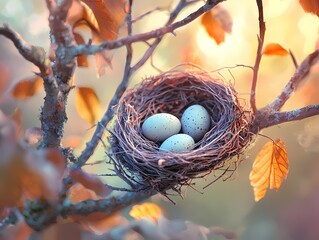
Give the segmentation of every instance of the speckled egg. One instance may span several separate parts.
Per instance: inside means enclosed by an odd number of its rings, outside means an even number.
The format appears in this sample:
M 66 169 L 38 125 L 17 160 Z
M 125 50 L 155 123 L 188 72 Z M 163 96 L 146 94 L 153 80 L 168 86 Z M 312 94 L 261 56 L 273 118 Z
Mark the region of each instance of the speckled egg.
M 199 105 L 193 105 L 189 107 L 184 111 L 184 112 L 181 119 L 183 133 L 190 135 L 195 141 L 199 141 L 206 134 L 210 128 L 210 117 L 208 112 L 203 106 Z
M 159 151 L 161 152 L 165 151 L 176 152 L 180 152 L 192 150 L 195 146 L 195 142 L 193 138 L 190 136 L 186 134 L 176 134 L 166 139 L 161 145 Z
M 146 119 L 142 125 L 142 132 L 143 134 L 146 138 L 155 142 L 161 142 L 173 135 L 179 133 L 181 129 L 181 124 L 178 118 L 171 114 L 165 113 L 160 113 L 153 115 Z

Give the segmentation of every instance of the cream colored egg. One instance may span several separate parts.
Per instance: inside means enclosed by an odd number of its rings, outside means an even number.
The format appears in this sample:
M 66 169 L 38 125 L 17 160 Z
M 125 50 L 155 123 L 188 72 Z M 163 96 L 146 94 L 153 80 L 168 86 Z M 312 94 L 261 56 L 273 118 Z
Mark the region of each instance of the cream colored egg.
M 176 152 L 182 152 L 191 150 L 195 147 L 195 143 L 194 139 L 190 136 L 186 134 L 175 134 L 164 141 L 161 145 L 159 151 L 161 152 L 165 151 Z
M 181 124 L 178 118 L 171 114 L 165 113 L 159 113 L 154 115 L 153 115 L 146 119 L 142 125 L 142 132 L 145 137 L 150 140 L 157 142 L 161 142 L 165 140 L 171 136 L 180 132 L 181 128 Z
M 184 112 L 181 119 L 183 133 L 190 135 L 195 141 L 198 141 L 203 138 L 203 136 L 207 133 L 210 128 L 210 117 L 208 112 L 203 106 L 199 105 L 193 105 L 189 107 L 184 111 Z

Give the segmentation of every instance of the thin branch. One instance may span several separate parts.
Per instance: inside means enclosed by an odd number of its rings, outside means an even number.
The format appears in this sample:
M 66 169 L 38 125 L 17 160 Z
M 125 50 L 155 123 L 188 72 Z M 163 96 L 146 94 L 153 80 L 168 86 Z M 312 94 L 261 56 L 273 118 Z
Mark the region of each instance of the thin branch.
M 102 43 L 98 45 L 81 45 L 73 46 L 70 50 L 74 56 L 81 55 L 91 55 L 102 51 L 106 49 L 113 49 L 123 47 L 123 46 L 137 42 L 144 42 L 150 39 L 158 38 L 168 33 L 174 33 L 175 30 L 190 23 L 199 17 L 204 13 L 208 11 L 214 7 L 219 3 L 226 0 L 214 0 L 209 3 L 208 2 L 197 10 L 189 15 L 183 19 L 172 24 L 146 33 L 137 34 L 132 36 L 130 36 L 116 40 Z
M 269 114 L 262 114 L 264 119 L 256 123 L 259 125 L 259 130 L 272 126 L 283 123 L 288 122 L 300 120 L 317 115 L 319 115 L 319 104 L 314 104 L 316 105 L 311 105 L 298 109 L 290 111 L 284 112 L 275 112 L 268 115 Z
M 273 102 L 266 106 L 266 108 L 272 109 L 276 111 L 280 110 L 282 107 L 290 97 L 292 93 L 296 90 L 301 81 L 309 74 L 311 68 L 314 64 L 318 62 L 319 58 L 319 50 L 316 50 L 307 57 L 299 66 L 296 70 L 294 74 L 283 90 L 280 94 Z
M 296 70 L 299 66 L 295 56 L 291 50 L 289 50 L 289 53 L 295 67 Z
M 140 68 L 150 57 L 153 53 L 162 40 L 163 39 L 163 35 L 162 37 L 157 38 L 149 47 L 147 50 L 138 62 L 132 67 L 132 71 L 134 71 L 134 72 Z M 173 22 L 181 11 L 183 9 L 191 3 L 188 3 L 184 0 L 180 0 L 176 7 L 175 8 L 170 14 L 170 16 L 168 20 L 165 25 L 167 28 Z
M 257 112 L 256 101 L 256 89 L 258 77 L 259 68 L 262 56 L 262 51 L 264 40 L 266 28 L 264 20 L 263 11 L 263 5 L 262 0 L 256 0 L 257 5 L 259 14 L 259 29 L 258 44 L 256 57 L 255 64 L 253 70 L 253 77 L 251 89 L 250 103 L 253 111 L 255 113 Z
M 62 207 L 61 211 L 61 215 L 65 216 L 70 215 L 87 215 L 94 212 L 102 212 L 108 214 L 110 214 L 120 210 L 130 205 L 135 204 L 148 198 L 157 193 L 156 191 L 143 191 L 139 192 L 128 192 L 124 194 L 112 197 L 107 199 L 95 200 L 88 200 L 80 202 L 76 204 L 69 204 Z
M 0 35 L 2 35 L 6 37 L 11 40 L 21 55 L 27 60 L 31 62 L 37 66 L 41 71 L 42 73 L 45 68 L 45 64 L 46 56 L 45 51 L 42 47 L 30 45 L 15 31 L 7 24 L 4 24 L 3 27 L 0 27 Z

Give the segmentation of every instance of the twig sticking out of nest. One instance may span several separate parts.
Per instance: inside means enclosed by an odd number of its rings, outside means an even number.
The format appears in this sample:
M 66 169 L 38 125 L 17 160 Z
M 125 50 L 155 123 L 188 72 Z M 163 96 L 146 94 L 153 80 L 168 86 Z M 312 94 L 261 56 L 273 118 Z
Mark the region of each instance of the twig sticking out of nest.
M 164 192 L 168 189 L 180 190 L 181 186 L 190 184 L 193 178 L 203 177 L 214 170 L 219 169 L 225 166 L 225 162 L 235 156 L 239 156 L 252 139 L 253 135 L 249 130 L 253 116 L 241 106 L 236 91 L 232 85 L 219 79 L 213 78 L 205 72 L 199 71 L 181 71 L 173 70 L 160 75 L 145 79 L 135 89 L 127 91 L 120 100 L 117 110 L 117 116 L 111 136 L 111 146 L 116 170 L 128 182 L 141 184 L 141 188 L 152 188 L 160 192 Z M 145 119 L 156 113 L 171 113 L 180 119 L 184 110 L 192 104 L 199 104 L 205 107 L 211 116 L 211 129 L 197 144 L 194 150 L 182 153 L 160 152 L 157 144 L 147 139 L 142 135 L 141 126 Z

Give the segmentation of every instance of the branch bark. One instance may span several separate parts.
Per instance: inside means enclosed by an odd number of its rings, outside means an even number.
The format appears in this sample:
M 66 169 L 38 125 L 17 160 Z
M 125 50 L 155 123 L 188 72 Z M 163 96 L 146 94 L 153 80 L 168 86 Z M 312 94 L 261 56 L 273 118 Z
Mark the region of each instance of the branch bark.
M 0 35 L 2 35 L 11 40 L 21 55 L 27 60 L 37 66 L 40 70 L 44 72 L 45 66 L 46 56 L 45 51 L 42 47 L 31 45 L 24 40 L 20 35 L 7 24 L 4 24 L 3 27 L 0 27 Z
M 253 113 L 257 113 L 256 100 L 256 89 L 258 77 L 259 68 L 262 56 L 262 51 L 264 40 L 266 28 L 264 20 L 263 11 L 263 5 L 262 0 L 256 0 L 257 5 L 259 14 L 259 29 L 258 44 L 256 56 L 255 64 L 253 68 L 253 77 L 251 89 L 250 102 Z
M 269 111 L 265 109 L 260 110 L 256 116 L 256 119 L 254 125 L 254 132 L 258 133 L 257 132 L 265 128 L 288 122 L 300 120 L 317 115 L 319 115 L 319 104 L 314 104 L 316 105 L 310 105 L 302 108 L 284 112 L 273 111 Z
M 44 79 L 44 87 L 46 94 L 41 112 L 41 126 L 43 134 L 41 145 L 42 148 L 51 147 L 60 147 L 62 136 L 63 138 L 64 125 L 67 120 L 66 107 L 68 94 L 72 87 L 70 84 L 70 80 L 73 74 L 75 67 L 75 57 L 73 57 L 68 49 L 72 47 L 75 43 L 71 28 L 66 22 L 67 13 L 71 5 L 72 1 L 59 1 L 59 5 L 56 1 L 47 0 L 47 4 L 49 11 L 49 21 L 51 41 L 51 46 L 53 46 L 55 54 L 55 60 L 52 66 L 53 71 L 50 76 Z

